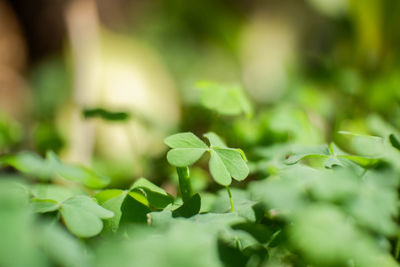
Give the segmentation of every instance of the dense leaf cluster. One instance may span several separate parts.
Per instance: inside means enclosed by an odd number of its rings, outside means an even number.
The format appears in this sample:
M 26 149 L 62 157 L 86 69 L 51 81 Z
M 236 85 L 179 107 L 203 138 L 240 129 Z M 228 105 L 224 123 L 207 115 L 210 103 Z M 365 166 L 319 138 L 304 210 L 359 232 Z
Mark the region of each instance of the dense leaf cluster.
M 166 155 L 167 161 L 176 169 L 179 193 L 176 197 L 146 178 L 138 178 L 128 188 L 114 188 L 109 184 L 111 179 L 87 167 L 61 162 L 54 152 L 48 152 L 45 158 L 31 152 L 1 155 L 0 166 L 5 171 L 0 180 L 0 266 L 220 266 L 396 266 L 400 251 L 399 203 L 400 151 L 399 133 L 380 120 L 375 121 L 381 130 L 381 136 L 372 136 L 341 132 L 342 137 L 352 144 L 351 153 L 343 151 L 334 143 L 327 145 L 300 145 L 301 135 L 295 136 L 295 142 L 283 142 L 265 146 L 259 145 L 248 152 L 249 161 L 241 149 L 231 148 L 214 131 L 204 134 L 205 142 L 191 132 L 177 133 L 166 138 L 164 142 L 170 149 Z M 248 112 L 247 99 L 243 100 L 237 87 L 217 87 L 212 83 L 204 83 L 199 85 L 203 93 L 202 104 L 220 114 L 231 115 Z M 219 190 L 209 190 L 199 182 L 197 165 L 203 167 L 203 176 L 211 176 Z M 89 115 L 119 121 L 121 116 L 100 109 Z M 220 90 L 215 98 L 208 96 L 214 86 Z M 279 119 L 275 122 L 268 117 L 268 123 L 282 126 Z M 285 126 L 296 130 L 296 125 Z M 257 123 L 262 120 L 258 117 L 253 120 Z M 220 99 L 233 98 L 225 102 Z

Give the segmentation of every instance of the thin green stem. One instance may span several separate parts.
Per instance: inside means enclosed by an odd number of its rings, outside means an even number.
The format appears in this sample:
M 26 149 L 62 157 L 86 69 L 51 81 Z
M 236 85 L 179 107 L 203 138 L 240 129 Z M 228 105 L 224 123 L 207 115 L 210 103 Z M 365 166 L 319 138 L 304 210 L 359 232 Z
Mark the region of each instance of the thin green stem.
M 179 179 L 179 185 L 182 198 L 184 202 L 185 202 L 191 198 L 193 194 L 191 185 L 189 169 L 188 167 L 177 167 L 177 171 Z
M 227 186 L 226 185 L 226 190 L 227 190 L 230 202 L 230 207 L 231 207 L 230 209 L 232 213 L 234 210 L 232 195 L 229 187 Z

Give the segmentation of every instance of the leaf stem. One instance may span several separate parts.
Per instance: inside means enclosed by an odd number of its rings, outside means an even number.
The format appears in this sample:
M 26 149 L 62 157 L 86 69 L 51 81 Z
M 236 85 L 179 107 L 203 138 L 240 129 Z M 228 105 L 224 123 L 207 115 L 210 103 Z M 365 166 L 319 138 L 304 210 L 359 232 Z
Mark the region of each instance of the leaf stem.
M 230 202 L 230 208 L 231 206 L 230 211 L 233 212 L 234 210 L 233 201 L 231 192 L 229 186 L 226 186 L 226 190 L 227 190 Z
M 181 194 L 183 201 L 184 202 L 185 202 L 191 198 L 193 194 L 191 185 L 189 169 L 188 167 L 177 167 L 177 172 L 179 179 L 179 185 Z

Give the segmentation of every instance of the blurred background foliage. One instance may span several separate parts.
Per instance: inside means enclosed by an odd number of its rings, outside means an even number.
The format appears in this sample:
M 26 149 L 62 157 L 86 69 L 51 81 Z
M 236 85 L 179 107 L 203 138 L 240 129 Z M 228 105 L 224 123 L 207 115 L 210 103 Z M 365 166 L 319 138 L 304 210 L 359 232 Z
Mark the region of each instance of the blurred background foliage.
M 397 266 L 400 253 L 398 218 L 399 213 L 400 133 L 400 0 L 211 0 L 195 1 L 173 0 L 35 0 L 0 0 L 0 265 L 10 266 L 311 266 Z M 187 130 L 199 136 L 213 130 L 231 147 L 244 149 L 251 173 L 246 181 L 231 184 L 235 212 L 230 212 L 230 203 L 225 191 L 210 178 L 207 155 L 190 168 L 194 197 L 183 203 L 179 195 L 177 171 L 167 163 L 164 137 Z
M 400 2 L 393 0 L 284 0 L 280 1 L 264 0 L 210 0 L 189 2 L 181 0 L 159 0 L 145 1 L 123 0 L 42 0 L 38 1 L 0 0 L 0 153 L 7 153 L 28 149 L 43 155 L 49 150 L 54 150 L 64 161 L 89 165 L 113 179 L 111 186 L 128 186 L 136 177 L 145 176 L 174 193 L 172 169 L 165 162 L 166 146 L 161 142 L 165 136 L 178 131 L 190 131 L 200 134 L 207 131 L 214 131 L 223 136 L 231 146 L 244 148 L 252 164 L 257 161 L 261 148 L 281 143 L 320 144 L 333 141 L 351 152 L 355 150 L 346 138 L 335 133 L 340 130 L 368 134 L 379 134 L 379 121 L 398 129 L 400 125 L 400 69 L 399 60 L 400 32 L 395 25 L 400 25 Z M 254 113 L 226 116 L 202 103 L 201 91 L 196 85 L 198 81 L 213 81 L 226 85 L 241 85 Z M 97 108 L 130 114 L 126 121 L 105 121 L 94 116 L 84 117 L 82 110 Z M 204 189 L 207 185 L 205 171 L 199 168 L 197 186 Z M 274 170 L 254 163 L 253 167 L 262 169 L 262 176 Z

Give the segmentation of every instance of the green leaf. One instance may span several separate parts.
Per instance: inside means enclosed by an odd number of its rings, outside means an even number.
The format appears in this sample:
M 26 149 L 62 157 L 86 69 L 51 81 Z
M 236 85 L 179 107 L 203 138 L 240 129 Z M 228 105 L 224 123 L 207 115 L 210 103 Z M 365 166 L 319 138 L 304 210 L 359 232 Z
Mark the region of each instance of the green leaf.
M 69 198 L 70 198 L 77 195 L 82 195 L 83 191 L 77 188 L 72 187 L 68 187 L 54 184 L 37 184 L 32 187 L 31 192 L 34 198 L 39 199 L 48 200 L 52 200 L 58 202 L 62 202 Z
M 44 213 L 53 211 L 58 210 L 59 206 L 59 203 L 56 201 L 49 199 L 33 199 L 31 200 L 32 206 L 34 211 L 40 213 Z
M 49 151 L 46 156 L 46 160 L 36 154 L 31 152 L 24 152 L 14 155 L 7 155 L 0 158 L 0 163 L 13 167 L 21 172 L 45 180 L 53 179 L 57 175 L 65 179 L 83 184 L 91 188 L 101 188 L 105 186 L 110 182 L 110 178 L 101 175 L 86 167 L 62 163 L 53 151 Z
M 43 248 L 49 255 L 57 264 L 59 266 L 84 267 L 90 265 L 89 257 L 88 256 L 84 244 L 82 243 L 71 235 L 63 228 L 60 225 L 48 222 L 41 222 L 41 229 L 40 233 L 38 237 Z
M 400 150 L 400 141 L 394 134 L 390 134 L 389 137 L 390 143 L 391 143 L 393 147 L 398 148 L 396 149 Z
M 193 216 L 199 213 L 201 205 L 201 199 L 199 194 L 196 194 L 192 196 L 188 201 L 184 202 L 182 206 L 172 212 L 173 217 L 181 217 L 188 218 Z
M 143 224 L 147 223 L 147 214 L 151 211 L 148 205 L 146 198 L 142 195 L 138 193 L 135 194 L 135 192 L 130 192 L 125 198 L 121 206 L 121 211 L 122 213 L 120 222 L 122 223 L 120 224 L 133 223 L 143 223 Z M 143 198 L 141 199 L 137 198 L 139 197 Z
M 298 163 L 300 160 L 311 159 L 313 158 L 318 159 L 322 159 L 324 164 L 326 168 L 331 168 L 335 165 L 342 166 L 346 163 L 342 160 L 344 159 L 349 160 L 365 168 L 367 168 L 376 165 L 381 159 L 377 157 L 366 156 L 350 155 L 346 153 L 341 150 L 332 142 L 329 147 L 327 145 L 323 145 L 311 147 L 298 147 L 293 150 L 292 154 L 287 155 L 285 163 L 289 165 Z
M 216 153 L 211 152 L 210 166 L 210 170 L 215 180 L 222 185 L 229 185 L 231 182 L 231 176 L 235 179 L 239 181 L 243 180 L 248 176 L 249 172 L 248 166 L 245 162 L 246 158 L 243 152 L 239 149 L 234 149 L 228 148 L 218 135 L 212 132 L 209 132 L 203 135 L 209 140 L 211 150 Z
M 248 175 L 249 173 L 249 169 L 247 165 L 244 160 L 240 151 L 235 149 L 228 149 L 215 148 L 214 151 L 218 154 L 229 173 L 235 180 L 240 181 L 244 180 Z
M 347 159 L 365 168 L 367 168 L 376 165 L 380 160 L 380 158 L 374 157 L 361 156 L 351 155 L 339 155 L 336 157 Z
M 280 176 L 273 176 L 261 181 L 256 181 L 249 184 L 249 191 L 253 200 L 262 202 L 264 204 L 269 208 L 275 210 L 276 213 L 280 215 L 287 216 L 300 209 L 308 204 L 307 195 L 305 195 L 306 190 L 313 182 L 316 178 L 318 174 L 318 171 L 304 165 L 295 165 L 281 171 Z
M 98 256 L 96 263 L 98 267 L 119 266 L 171 266 L 182 267 L 186 266 L 197 267 L 222 267 L 217 251 L 216 234 L 208 232 L 207 226 L 195 224 L 181 219 L 175 222 L 169 227 L 165 228 L 147 227 L 140 227 L 135 225 L 130 228 L 132 238 L 127 240 L 126 238 L 106 243 L 96 255 Z
M 226 186 L 231 185 L 232 177 L 237 180 L 240 181 L 244 180 L 249 174 L 249 169 L 246 163 L 246 158 L 243 151 L 239 149 L 233 149 L 226 146 L 219 136 L 212 132 L 208 132 L 203 136 L 208 139 L 211 147 L 207 147 L 205 143 L 191 133 L 184 133 L 176 134 L 165 139 L 165 143 L 173 149 L 168 152 L 167 157 L 170 164 L 180 167 L 185 167 L 190 165 L 197 161 L 202 156 L 205 151 L 209 151 L 211 155 L 209 163 L 210 172 L 217 183 Z
M 23 127 L 15 120 L 7 115 L 2 111 L 0 111 L 0 151 L 6 151 L 21 142 L 23 137 Z
M 126 112 L 122 112 L 118 111 L 119 112 L 111 111 L 107 110 L 103 108 L 95 108 L 93 109 L 84 109 L 82 113 L 85 118 L 101 118 L 108 121 L 125 121 L 129 119 L 130 118 L 130 114 Z
M 167 159 L 170 164 L 175 166 L 178 167 L 184 167 L 189 166 L 193 164 L 203 155 L 206 150 L 204 149 L 181 148 L 180 148 L 170 150 L 167 154 Z
M 394 236 L 398 234 L 399 228 L 396 222 L 399 214 L 398 207 L 398 199 L 397 186 L 393 185 L 389 185 L 382 183 L 382 179 L 388 180 L 392 175 L 396 178 L 395 174 L 388 174 L 384 175 L 384 172 L 370 171 L 364 175 L 362 183 L 358 186 L 356 195 L 350 200 L 346 206 L 346 210 L 356 219 L 359 224 L 369 228 L 369 229 L 387 236 Z
M 150 182 L 150 181 L 145 178 L 139 178 L 131 187 L 131 191 L 133 190 L 137 191 L 142 192 L 148 201 L 150 205 L 155 207 L 156 208 L 162 209 L 173 202 L 174 198 L 170 195 L 163 189 Z
M 207 145 L 192 133 L 179 133 L 168 137 L 164 140 L 165 144 L 172 148 L 167 155 L 167 159 L 169 163 L 177 167 L 185 167 L 191 165 L 197 161 L 204 153 L 208 149 Z
M 51 166 L 39 156 L 37 154 L 30 152 L 23 152 L 13 155 L 6 155 L 1 157 L 0 160 L 1 163 L 12 167 L 23 173 L 34 176 L 41 179 L 46 180 L 52 178 L 53 174 L 53 170 Z
M 202 81 L 197 83 L 197 88 L 200 90 L 201 94 L 200 100 L 201 104 L 207 108 L 214 110 L 223 115 L 237 115 L 241 113 L 251 116 L 253 112 L 253 108 L 242 87 L 238 85 L 224 85 L 213 82 Z
M 322 158 L 326 159 L 330 156 L 330 152 L 328 146 L 326 145 L 320 145 L 322 146 L 302 147 L 298 147 L 293 149 L 292 153 L 288 154 L 285 163 L 291 165 L 291 164 L 295 164 L 302 160 L 310 158 Z
M 103 227 L 103 223 L 101 219 L 108 219 L 114 216 L 113 212 L 110 211 L 103 208 L 94 202 L 90 197 L 84 196 L 78 196 L 69 199 L 65 201 L 61 204 L 60 211 L 67 228 L 74 234 L 79 237 L 91 237 L 96 235 L 101 232 Z
M 58 158 L 55 153 L 51 151 L 47 153 L 46 158 L 47 161 L 51 166 L 55 173 L 56 173 L 63 178 L 72 181 L 76 182 L 81 183 L 91 188 L 102 188 L 107 185 L 108 185 L 111 179 L 108 177 L 101 175 L 90 169 L 83 166 L 73 165 L 62 163 Z
M 233 202 L 234 209 L 235 213 L 249 221 L 254 222 L 261 219 L 264 215 L 264 210 L 257 206 L 257 202 L 250 200 L 250 196 L 247 191 L 235 188 L 232 188 L 231 191 Z M 230 211 L 230 201 L 225 190 L 220 190 L 217 194 L 217 199 L 215 199 L 213 204 L 209 212 L 221 213 L 225 213 Z
M 206 149 L 208 148 L 206 144 L 196 136 L 193 133 L 187 132 L 183 133 L 180 133 L 172 135 L 168 137 L 164 140 L 165 144 L 172 148 L 201 148 Z
M 213 150 L 214 151 L 210 151 L 211 155 L 209 163 L 209 167 L 211 174 L 216 182 L 220 184 L 221 185 L 227 186 L 231 184 L 231 176 L 228 170 L 218 153 Z
M 111 211 L 115 214 L 112 218 L 105 220 L 105 228 L 114 232 L 118 230 L 120 222 L 139 223 L 147 223 L 147 214 L 153 209 L 162 209 L 173 202 L 174 198 L 163 189 L 150 182 L 145 178 L 140 178 L 127 190 L 111 189 L 102 191 L 95 195 L 101 206 Z
M 356 152 L 358 154 L 374 157 L 382 156 L 385 152 L 385 139 L 381 137 L 375 136 L 366 135 L 353 133 L 345 131 L 339 131 L 338 133 L 351 138 L 352 143 L 352 147 Z
M 232 226 L 233 229 L 238 230 L 242 230 L 247 232 L 250 234 L 261 243 L 267 243 L 271 238 L 273 234 L 273 233 L 269 228 L 262 224 L 258 224 L 247 222 L 243 222 Z
M 293 223 L 289 229 L 289 238 L 294 247 L 300 251 L 306 258 L 317 266 L 321 263 L 325 266 L 346 266 L 350 259 L 353 261 L 355 266 L 397 266 L 393 258 L 388 255 L 380 248 L 365 234 L 357 229 L 341 210 L 332 205 L 315 204 L 311 205 L 304 209 L 295 216 Z
M 1 177 L 0 182 L 0 234 L 1 238 L 0 247 L 0 266 L 14 267 L 23 266 L 32 266 L 36 267 L 43 266 L 48 266 L 42 250 L 38 245 L 36 231 L 38 231 L 34 228 L 35 218 L 32 214 L 28 200 L 29 196 L 21 183 Z
M 209 132 L 203 135 L 203 136 L 208 139 L 209 142 L 211 147 L 216 147 L 225 148 L 227 147 L 225 143 L 218 135 L 213 132 Z
M 114 232 L 118 230 L 121 217 L 122 213 L 121 211 L 121 207 L 128 193 L 128 191 L 121 190 L 117 189 L 110 189 L 102 191 L 95 195 L 95 197 L 98 201 L 100 205 L 104 208 L 113 212 L 114 216 L 111 218 L 104 220 L 104 227 L 105 231 L 110 231 Z

